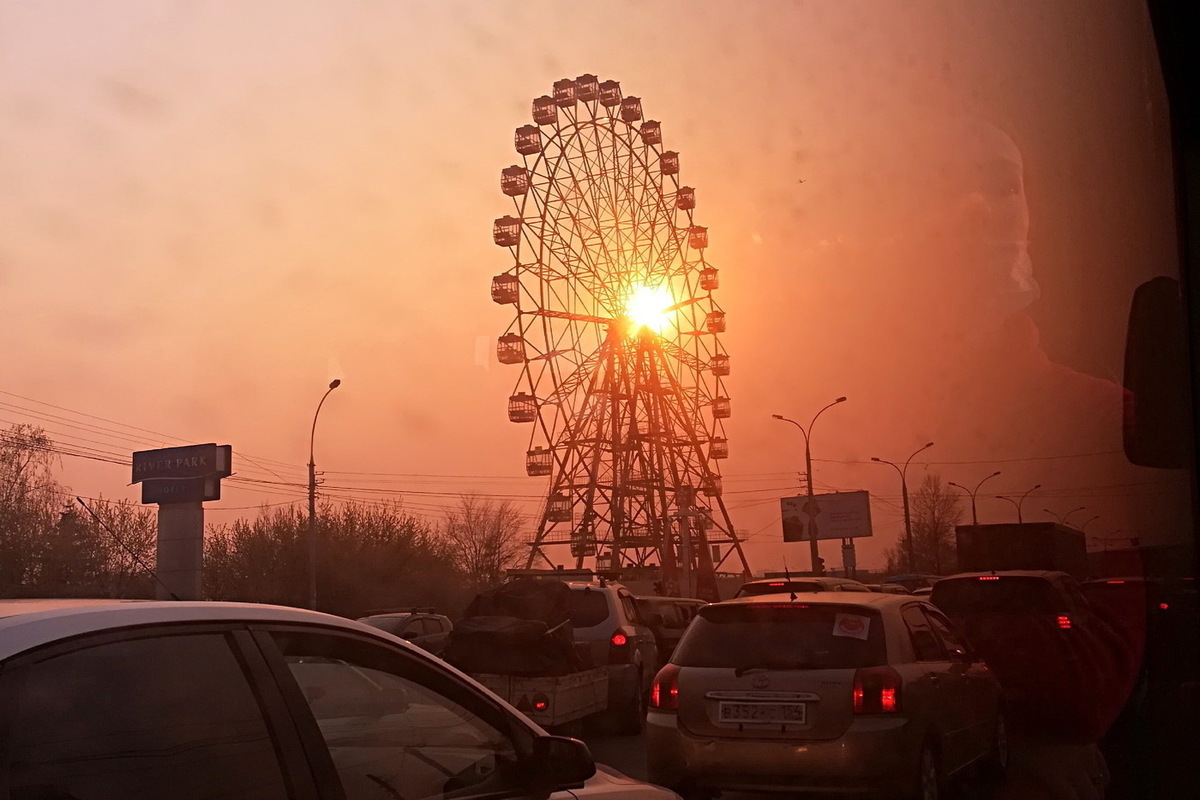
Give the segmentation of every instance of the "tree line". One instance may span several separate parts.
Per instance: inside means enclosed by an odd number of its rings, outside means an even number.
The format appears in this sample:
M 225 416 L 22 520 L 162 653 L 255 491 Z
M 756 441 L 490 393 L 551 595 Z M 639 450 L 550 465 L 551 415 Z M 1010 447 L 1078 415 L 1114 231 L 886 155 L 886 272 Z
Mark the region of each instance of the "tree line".
M 453 615 L 479 590 L 503 581 L 504 570 L 518 564 L 528 550 L 521 516 L 510 502 L 466 494 L 437 521 L 408 512 L 402 503 L 321 502 L 316 519 L 318 602 L 320 610 L 351 617 L 389 608 L 430 605 Z M 0 597 L 155 597 L 156 510 L 125 500 L 80 503 L 55 477 L 59 464 L 54 445 L 42 428 L 21 424 L 0 432 Z M 254 516 L 206 526 L 204 546 L 204 596 L 208 598 L 306 607 L 308 600 L 308 512 L 297 505 L 262 507 Z

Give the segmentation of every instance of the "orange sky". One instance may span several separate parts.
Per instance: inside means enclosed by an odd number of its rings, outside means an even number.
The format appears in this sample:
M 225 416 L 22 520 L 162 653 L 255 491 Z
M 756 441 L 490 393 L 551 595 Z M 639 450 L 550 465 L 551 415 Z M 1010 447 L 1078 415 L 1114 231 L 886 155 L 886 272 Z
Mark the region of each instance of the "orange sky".
M 74 2 L 0 5 L 0 392 L 0 424 L 39 421 L 56 441 L 127 456 L 130 450 L 208 440 L 233 444 L 238 475 L 292 484 L 271 494 L 231 482 L 207 519 L 227 522 L 249 505 L 302 498 L 311 414 L 330 378 L 344 379 L 320 416 L 316 461 L 341 498 L 386 488 L 430 518 L 458 492 L 496 493 L 532 503 L 546 485 L 522 471 L 528 430 L 506 422 L 504 405 L 517 373 L 493 361 L 492 346 L 511 314 L 488 300 L 489 279 L 510 261 L 490 240 L 491 221 L 511 208 L 498 189 L 499 169 L 515 162 L 510 136 L 554 80 L 590 71 L 641 97 L 647 117 L 663 121 L 664 145 L 681 153 L 683 183 L 697 188 L 699 222 L 710 227 L 709 261 L 720 268 L 732 372 L 726 499 L 755 569 L 780 567 L 777 496 L 793 492 L 803 456 L 797 431 L 770 419 L 773 412 L 804 420 L 841 393 L 851 400 L 823 417 L 814 435 L 817 488 L 872 491 L 877 538 L 860 548 L 859 566 L 876 567 L 902 527 L 896 474 L 868 458 L 902 459 L 962 414 L 985 423 L 935 447 L 909 471 L 914 487 L 927 469 L 968 485 L 1000 468 L 980 499 L 980 521 L 1009 521 L 1013 509 L 992 495 L 1044 484 L 1025 504 L 1027 520 L 1085 505 L 1101 514 L 1088 533 L 1151 528 L 1136 509 L 1156 504 L 1170 475 L 1126 468 L 1110 439 L 1077 422 L 1103 414 L 1071 403 L 1022 410 L 1033 430 L 1019 448 L 985 421 L 1014 407 L 994 392 L 964 412 L 963 378 L 922 372 L 995 326 L 948 281 L 934 243 L 949 213 L 936 196 L 926 132 L 931 120 L 984 117 L 1007 131 L 1021 151 L 1030 218 L 1029 253 L 1042 298 L 1028 308 L 1049 358 L 1081 373 L 1119 379 L 1124 320 L 1133 286 L 1174 266 L 1161 93 L 1137 3 L 937 2 L 443 2 Z M 63 479 L 86 496 L 137 497 L 125 467 L 65 457 Z M 164 433 L 135 440 L 101 435 L 99 418 Z M 788 545 L 789 564 L 804 565 L 806 545 Z M 928 237 L 893 241 L 890 225 Z

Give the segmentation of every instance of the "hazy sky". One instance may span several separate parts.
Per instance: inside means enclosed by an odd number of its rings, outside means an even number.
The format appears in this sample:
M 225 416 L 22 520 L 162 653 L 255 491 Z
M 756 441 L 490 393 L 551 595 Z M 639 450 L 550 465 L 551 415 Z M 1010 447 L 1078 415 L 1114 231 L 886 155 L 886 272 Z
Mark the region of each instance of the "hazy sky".
M 428 517 L 461 492 L 495 493 L 532 505 L 546 484 L 523 475 L 528 429 L 507 423 L 504 403 L 518 375 L 491 354 L 512 312 L 489 301 L 489 278 L 511 265 L 490 239 L 491 220 L 512 208 L 497 186 L 500 169 L 517 161 L 511 134 L 555 80 L 588 72 L 619 81 L 663 127 L 664 145 L 681 153 L 683 183 L 697 188 L 699 222 L 710 227 L 709 261 L 720 268 L 732 366 L 726 500 L 756 569 L 779 567 L 778 496 L 794 492 L 803 461 L 800 436 L 771 413 L 807 419 L 834 396 L 850 394 L 813 432 L 817 488 L 872 491 L 877 538 L 860 549 L 859 566 L 877 566 L 902 527 L 897 474 L 868 458 L 901 460 L 922 443 L 954 430 L 909 469 L 913 487 L 927 470 L 967 485 L 1000 468 L 981 496 L 980 521 L 1009 521 L 1013 508 L 991 496 L 1044 484 L 1025 504 L 1026 519 L 1085 505 L 1101 514 L 1088 533 L 1127 531 L 1140 523 L 1124 506 L 1153 504 L 1165 476 L 1126 468 L 1115 450 L 1105 386 L 1060 373 L 1082 399 L 1020 408 L 1021 440 L 987 425 L 1016 406 L 971 377 L 964 350 L 1000 327 L 989 304 L 964 300 L 964 284 L 948 278 L 941 243 L 952 212 L 930 165 L 954 165 L 960 138 L 939 139 L 943 119 L 985 119 L 1006 132 L 1020 160 L 1029 217 L 1028 254 L 1042 297 L 1026 309 L 1051 360 L 1078 372 L 1118 380 L 1129 295 L 1138 281 L 1174 269 L 1162 100 L 1137 2 L 602 2 L 172 2 L 6 1 L 0 9 L 0 423 L 39 422 L 59 444 L 119 458 L 146 447 L 210 441 L 233 444 L 237 475 L 287 486 L 227 482 L 224 501 L 207 505 L 209 522 L 227 521 L 259 503 L 301 499 L 312 413 L 330 378 L 344 380 L 321 412 L 316 455 L 333 497 L 396 497 Z M 85 496 L 138 497 L 124 466 L 64 456 L 63 480 Z M 789 545 L 789 562 L 804 564 L 806 545 Z

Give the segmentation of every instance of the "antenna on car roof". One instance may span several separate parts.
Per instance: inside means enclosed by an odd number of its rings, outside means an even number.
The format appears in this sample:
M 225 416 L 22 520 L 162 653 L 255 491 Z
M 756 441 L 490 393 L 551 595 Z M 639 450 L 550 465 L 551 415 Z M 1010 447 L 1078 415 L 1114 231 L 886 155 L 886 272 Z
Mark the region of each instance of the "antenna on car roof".
M 170 595 L 171 599 L 179 601 L 179 597 L 164 584 L 155 571 L 150 569 L 139 557 L 136 552 L 131 549 L 78 495 L 75 500 L 86 510 L 102 529 L 110 535 L 114 541 L 126 551 L 138 566 L 150 574 L 159 585 Z
M 786 558 L 786 554 L 784 554 L 783 559 L 785 579 L 787 580 L 789 588 L 789 599 L 794 602 L 797 598 L 791 579 L 789 570 L 787 566 Z

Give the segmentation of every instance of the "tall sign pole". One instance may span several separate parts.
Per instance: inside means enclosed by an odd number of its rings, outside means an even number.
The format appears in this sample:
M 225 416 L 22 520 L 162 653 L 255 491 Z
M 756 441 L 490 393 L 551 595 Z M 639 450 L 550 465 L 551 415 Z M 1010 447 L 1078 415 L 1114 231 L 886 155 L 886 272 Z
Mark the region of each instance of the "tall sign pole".
M 220 499 L 220 479 L 231 474 L 232 446 L 211 443 L 137 452 L 132 453 L 132 482 L 142 484 L 142 504 L 158 503 L 156 555 L 157 599 L 198 600 L 202 598 L 202 578 L 204 521 L 203 502 Z

